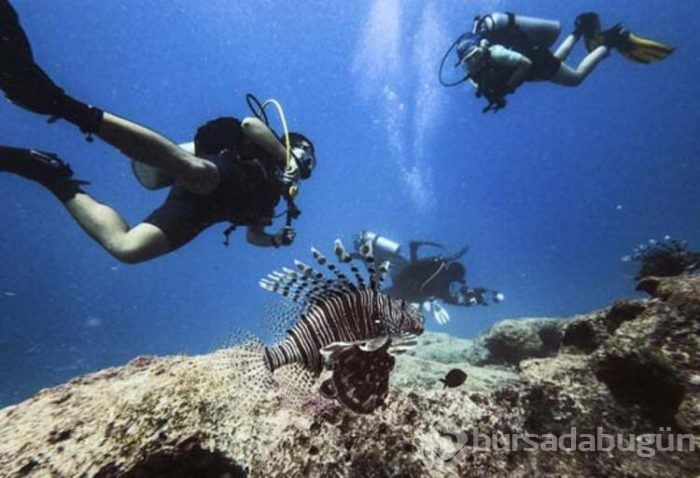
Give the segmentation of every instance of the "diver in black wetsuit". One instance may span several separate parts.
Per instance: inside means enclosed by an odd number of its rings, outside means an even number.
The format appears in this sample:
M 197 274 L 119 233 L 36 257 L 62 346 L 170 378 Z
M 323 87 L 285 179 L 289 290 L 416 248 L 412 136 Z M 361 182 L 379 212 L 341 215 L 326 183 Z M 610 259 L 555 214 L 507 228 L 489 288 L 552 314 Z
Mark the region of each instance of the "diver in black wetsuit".
M 75 99 L 58 87 L 34 61 L 30 45 L 13 8 L 7 0 L 0 0 L 0 87 L 11 102 L 29 111 L 48 116 L 50 123 L 60 118 L 77 126 L 90 139 L 94 134 L 134 160 L 134 171 L 141 182 L 150 189 L 173 185 L 166 202 L 140 224 L 130 228 L 115 210 L 95 200 L 80 188 L 87 182 L 74 179 L 71 168 L 54 154 L 4 146 L 0 147 L 0 170 L 20 175 L 41 184 L 55 195 L 84 230 L 118 260 L 128 263 L 138 263 L 166 254 L 186 244 L 206 228 L 218 222 L 247 226 L 247 241 L 255 245 L 277 247 L 291 244 L 296 234 L 289 224 L 300 213 L 293 202 L 300 180 L 309 178 L 315 165 L 314 145 L 300 133 L 290 133 L 278 138 L 261 118 L 267 119 L 263 109 L 256 111 L 256 116 L 239 121 L 234 118 L 219 118 L 198 129 L 193 151 L 187 151 L 156 132 Z M 283 197 L 287 202 L 287 224 L 276 234 L 267 234 L 264 229 L 272 223 L 275 207 Z
M 451 304 L 459 305 L 459 299 L 453 292 L 453 285 L 466 286 L 466 268 L 458 260 L 467 251 L 466 247 L 450 257 L 445 257 L 441 255 L 419 258 L 418 251 L 421 246 L 429 246 L 442 247 L 438 244 L 426 241 L 410 241 L 409 246 L 409 260 L 401 267 L 391 269 L 392 287 L 388 289 L 393 296 L 400 297 L 411 302 L 423 303 L 434 299 L 438 299 Z
M 454 254 L 447 256 L 442 255 L 423 257 L 418 257 L 418 249 L 423 246 L 443 247 L 438 243 L 426 241 L 410 241 L 409 246 L 409 258 L 400 254 L 400 244 L 371 232 L 365 231 L 355 237 L 355 248 L 368 241 L 372 244 L 376 264 L 387 260 L 391 263 L 390 272 L 391 286 L 386 289 L 386 293 L 413 303 L 432 304 L 437 300 L 450 305 L 466 307 L 477 305 L 486 306 L 490 303 L 497 303 L 503 300 L 503 294 L 483 287 L 469 288 L 466 282 L 466 267 L 458 260 L 467 252 L 468 247 L 463 248 Z M 440 320 L 446 314 L 442 311 L 434 311 L 437 320 L 445 323 L 448 319 Z M 355 252 L 354 257 L 360 257 L 359 252 Z

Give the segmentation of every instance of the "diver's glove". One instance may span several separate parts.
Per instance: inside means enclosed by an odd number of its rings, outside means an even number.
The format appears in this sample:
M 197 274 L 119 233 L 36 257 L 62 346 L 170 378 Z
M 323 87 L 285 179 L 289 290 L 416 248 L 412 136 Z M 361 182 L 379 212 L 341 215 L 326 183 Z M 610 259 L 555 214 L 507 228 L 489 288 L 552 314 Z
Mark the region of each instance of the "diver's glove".
M 292 185 L 296 184 L 299 180 L 301 173 L 296 159 L 293 155 L 292 160 L 287 164 L 285 168 L 282 172 L 280 178 L 283 183 L 288 185 Z
M 294 229 L 290 226 L 285 226 L 280 232 L 272 237 L 272 245 L 277 248 L 283 245 L 287 246 L 292 244 L 296 236 Z
M 479 86 L 476 93 L 477 98 L 485 98 L 488 102 L 486 107 L 482 109 L 482 113 L 492 112 L 496 112 L 506 107 L 507 103 L 505 96 L 514 93 L 517 87 L 510 88 L 503 84 L 496 85 L 487 83 Z
M 484 96 L 487 101 L 487 106 L 482 109 L 482 113 L 493 112 L 497 112 L 507 106 L 507 102 L 504 95 L 496 94 L 484 94 Z

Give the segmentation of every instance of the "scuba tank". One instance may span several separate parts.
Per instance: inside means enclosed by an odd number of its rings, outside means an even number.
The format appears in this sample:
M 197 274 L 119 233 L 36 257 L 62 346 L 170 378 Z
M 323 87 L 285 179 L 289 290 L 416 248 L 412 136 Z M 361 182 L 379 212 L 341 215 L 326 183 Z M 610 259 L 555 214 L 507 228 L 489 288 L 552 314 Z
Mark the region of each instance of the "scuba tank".
M 507 13 L 496 12 L 475 19 L 472 32 L 482 38 L 486 39 L 492 44 L 500 44 L 506 47 L 519 51 L 535 48 L 550 48 L 560 35 L 561 26 L 559 21 L 524 16 Z
M 156 190 L 171 186 L 174 184 L 175 180 L 171 175 L 161 169 L 135 160 L 131 160 L 132 173 L 137 180 L 145 189 L 152 190 Z
M 355 246 L 369 242 L 371 243 L 375 256 L 378 256 L 377 252 L 379 252 L 383 255 L 391 256 L 399 254 L 400 244 L 394 241 L 370 231 L 363 231 L 355 237 Z

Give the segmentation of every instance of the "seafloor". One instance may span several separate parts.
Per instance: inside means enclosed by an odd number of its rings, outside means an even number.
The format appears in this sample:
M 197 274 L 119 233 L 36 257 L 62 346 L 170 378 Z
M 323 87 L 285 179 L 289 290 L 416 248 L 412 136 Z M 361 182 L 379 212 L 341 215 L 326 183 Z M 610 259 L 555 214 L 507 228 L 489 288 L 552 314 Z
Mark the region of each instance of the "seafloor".
M 231 374 L 232 350 L 196 357 L 139 357 L 125 366 L 104 370 L 40 392 L 28 401 L 0 410 L 0 476 L 130 477 L 349 476 L 364 477 L 517 476 L 695 476 L 700 474 L 699 451 L 655 451 L 652 456 L 637 450 L 587 450 L 567 442 L 570 450 L 545 451 L 546 434 L 563 435 L 575 427 L 578 434 L 596 434 L 598 426 L 606 434 L 637 438 L 621 442 L 629 448 L 650 433 L 667 449 L 671 437 L 683 435 L 700 443 L 700 276 L 662 279 L 649 278 L 639 283 L 650 299 L 617 302 L 607 309 L 568 319 L 535 319 L 503 321 L 473 341 L 428 332 L 409 354 L 398 357 L 387 406 L 371 415 L 358 415 L 320 397 L 295 397 L 286 389 L 267 389 L 241 374 Z M 464 386 L 445 390 L 437 380 L 455 366 L 470 374 Z M 538 450 L 507 449 L 506 437 L 531 433 Z M 473 431 L 496 437 L 497 446 L 486 447 L 468 435 Z M 452 440 L 444 432 L 447 428 L 464 430 Z

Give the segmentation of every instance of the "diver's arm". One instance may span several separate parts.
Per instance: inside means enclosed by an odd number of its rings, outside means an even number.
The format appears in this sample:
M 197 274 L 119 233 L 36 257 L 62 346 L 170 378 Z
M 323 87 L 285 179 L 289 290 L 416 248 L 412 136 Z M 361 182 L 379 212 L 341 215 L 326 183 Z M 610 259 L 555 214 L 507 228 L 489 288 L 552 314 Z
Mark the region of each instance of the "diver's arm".
M 460 300 L 460 296 L 454 296 L 453 294 L 448 291 L 448 292 L 438 296 L 439 299 L 446 304 L 455 306 L 459 306 L 464 305 Z
M 525 79 L 532 65 L 532 61 L 527 57 L 517 52 L 504 47 L 500 45 L 494 45 L 489 48 L 491 58 L 499 65 L 509 68 L 513 68 L 513 72 L 510 77 L 505 83 L 506 91 L 511 91 L 518 87 Z
M 283 245 L 289 245 L 293 242 L 295 235 L 293 229 L 287 226 L 276 234 L 269 234 L 264 231 L 265 227 L 261 225 L 253 225 L 247 227 L 246 239 L 248 243 L 261 247 L 279 247 Z
M 282 167 L 286 167 L 286 148 L 269 128 L 260 119 L 253 117 L 247 117 L 242 122 L 242 128 L 246 135 L 252 140 L 275 158 L 280 161 Z
M 519 86 L 521 85 L 527 76 L 532 63 L 528 58 L 524 57 L 524 62 L 518 67 L 516 69 L 511 76 L 505 83 L 506 87 L 509 91 L 515 90 Z

